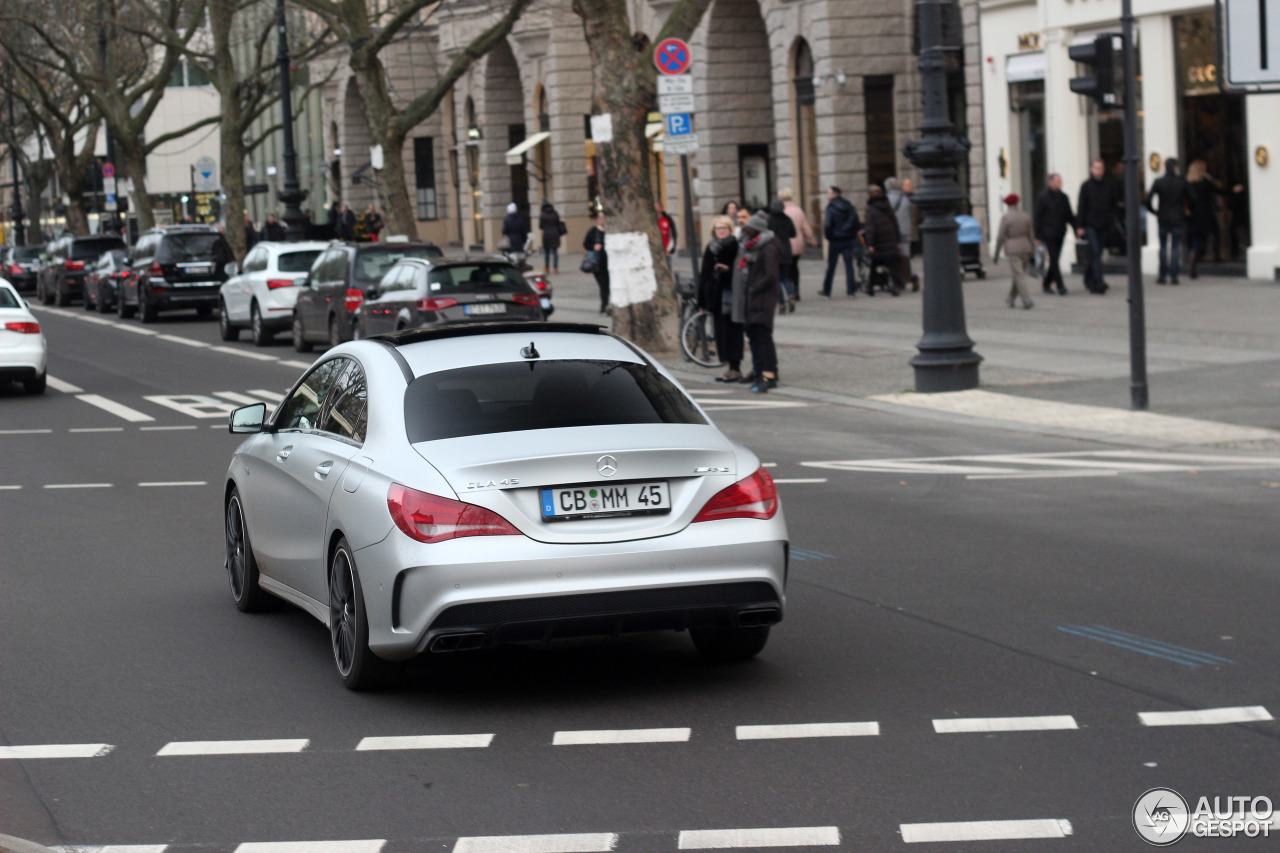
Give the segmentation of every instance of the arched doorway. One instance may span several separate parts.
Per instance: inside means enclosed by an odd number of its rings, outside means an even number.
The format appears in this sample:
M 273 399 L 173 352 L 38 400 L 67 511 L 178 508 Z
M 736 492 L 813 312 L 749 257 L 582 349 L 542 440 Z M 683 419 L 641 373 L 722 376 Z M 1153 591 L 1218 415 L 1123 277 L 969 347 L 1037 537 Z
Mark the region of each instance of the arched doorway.
M 510 45 L 505 40 L 493 48 L 486 60 L 483 103 L 485 138 L 481 147 L 484 153 L 482 179 L 486 193 L 487 215 L 500 222 L 505 215 L 507 205 L 513 202 L 527 224 L 530 220 L 527 154 L 521 154 L 516 164 L 507 163 L 507 152 L 521 143 L 527 137 L 524 116 L 524 96 L 518 66 Z
M 697 116 L 699 137 L 707 136 L 703 144 L 716 153 L 699 158 L 699 173 L 709 172 L 716 210 L 727 200 L 734 199 L 754 208 L 766 207 L 774 194 L 774 124 L 769 36 L 757 0 L 715 0 L 707 20 L 707 75 L 705 108 Z
M 801 37 L 796 43 L 792 68 L 792 80 L 795 111 L 794 169 L 795 179 L 794 193 L 796 202 L 805 212 L 811 222 L 821 222 L 821 193 L 818 160 L 813 56 L 807 41 Z

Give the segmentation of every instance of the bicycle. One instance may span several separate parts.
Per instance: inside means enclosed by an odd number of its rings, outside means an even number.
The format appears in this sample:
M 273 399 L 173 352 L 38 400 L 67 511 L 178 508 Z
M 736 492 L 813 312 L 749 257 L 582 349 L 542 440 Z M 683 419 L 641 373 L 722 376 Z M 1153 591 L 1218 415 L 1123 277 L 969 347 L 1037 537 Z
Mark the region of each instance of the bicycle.
M 676 274 L 676 288 L 680 301 L 680 348 L 685 359 L 701 366 L 711 368 L 722 365 L 716 346 L 714 326 L 714 317 L 710 314 L 699 310 L 696 295 L 696 283 L 687 280 Z

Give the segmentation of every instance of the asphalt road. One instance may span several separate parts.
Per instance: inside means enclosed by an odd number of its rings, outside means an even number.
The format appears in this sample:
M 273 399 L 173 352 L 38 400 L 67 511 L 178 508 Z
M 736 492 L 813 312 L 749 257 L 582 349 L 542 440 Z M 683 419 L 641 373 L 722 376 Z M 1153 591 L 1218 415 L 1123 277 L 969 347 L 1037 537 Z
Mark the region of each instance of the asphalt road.
M 1257 450 L 1194 450 L 1182 458 L 1119 455 L 1120 447 L 959 425 L 705 386 L 693 389 L 720 426 L 775 466 L 794 546 L 786 619 L 755 662 L 709 667 L 679 633 L 437 657 L 416 662 L 398 687 L 378 694 L 349 694 L 334 675 L 325 627 L 294 609 L 247 617 L 233 608 L 222 569 L 221 482 L 235 439 L 224 430 L 226 408 L 283 393 L 307 362 L 282 341 L 269 349 L 219 342 L 215 324 L 176 317 L 151 327 L 74 310 L 38 312 L 50 343 L 52 387 L 41 399 L 0 391 L 0 832 L 55 846 L 137 845 L 230 852 L 246 842 L 366 842 L 327 846 L 245 848 L 243 852 L 430 851 L 533 853 L 792 845 L 878 852 L 938 834 L 925 850 L 1145 850 L 1130 824 L 1133 802 L 1150 787 L 1168 786 L 1187 796 L 1280 795 L 1280 722 L 1244 719 L 1280 712 L 1280 586 L 1274 544 L 1280 461 Z M 440 749 L 357 750 L 364 737 L 489 734 Z M 555 745 L 557 731 L 658 729 L 653 742 Z M 270 741 L 259 753 L 171 755 L 175 742 Z M 1275 841 L 1185 839 L 1177 849 L 1274 849 Z M 701 836 L 681 832 L 768 828 L 790 832 Z M 1140 714 L 1247 708 L 1191 719 Z M 17 757 L 11 746 L 75 757 Z M 959 840 L 1003 831 L 1024 840 Z M 737 727 L 861 724 L 797 730 Z

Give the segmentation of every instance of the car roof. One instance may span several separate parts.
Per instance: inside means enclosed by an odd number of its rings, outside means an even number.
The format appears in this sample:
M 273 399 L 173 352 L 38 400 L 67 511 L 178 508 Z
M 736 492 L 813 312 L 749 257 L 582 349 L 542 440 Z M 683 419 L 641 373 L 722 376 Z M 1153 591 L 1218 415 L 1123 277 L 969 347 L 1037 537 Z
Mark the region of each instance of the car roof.
M 268 241 L 260 241 L 254 244 L 254 248 L 263 247 L 277 252 L 290 251 L 300 251 L 323 250 L 329 248 L 331 244 L 326 241 L 308 241 L 290 242 Z

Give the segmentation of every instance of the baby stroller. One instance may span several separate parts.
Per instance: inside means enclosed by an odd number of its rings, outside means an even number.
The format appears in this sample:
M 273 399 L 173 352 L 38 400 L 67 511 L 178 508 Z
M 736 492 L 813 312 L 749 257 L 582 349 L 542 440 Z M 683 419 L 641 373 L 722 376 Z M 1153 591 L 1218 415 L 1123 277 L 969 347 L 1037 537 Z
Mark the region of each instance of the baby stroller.
M 985 271 L 981 258 L 981 247 L 983 239 L 982 227 L 976 218 L 966 215 L 957 215 L 955 219 L 958 225 L 957 239 L 959 250 L 959 260 L 962 274 L 971 272 L 979 279 L 985 279 Z

